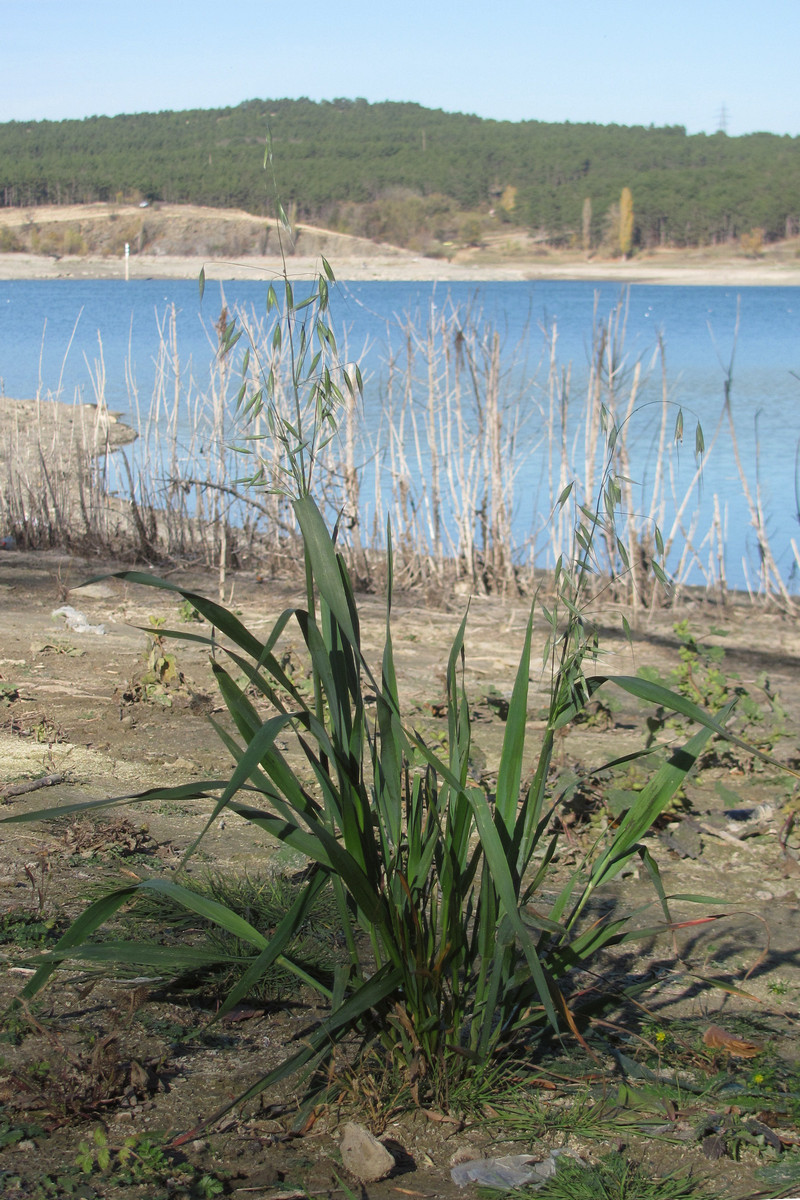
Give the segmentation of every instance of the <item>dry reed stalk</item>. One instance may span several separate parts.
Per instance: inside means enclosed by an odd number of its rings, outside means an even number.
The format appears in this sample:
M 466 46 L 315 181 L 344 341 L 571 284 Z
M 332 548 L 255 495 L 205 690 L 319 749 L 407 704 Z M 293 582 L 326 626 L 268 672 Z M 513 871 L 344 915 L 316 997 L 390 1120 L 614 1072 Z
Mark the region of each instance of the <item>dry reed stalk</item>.
M 226 414 L 229 404 L 228 390 L 229 370 L 229 361 L 222 348 L 228 314 L 223 306 L 216 328 L 219 342 L 211 382 L 212 410 L 213 415 L 212 444 L 213 448 L 212 477 L 215 487 L 212 493 L 212 521 L 216 531 L 218 567 L 218 595 L 220 602 L 224 603 L 228 546 L 227 529 L 227 517 L 222 489 L 227 485 Z
M 330 512 L 341 513 L 339 543 L 362 583 L 381 570 L 387 517 L 392 526 L 398 587 L 461 579 L 474 591 L 509 591 L 535 579 L 536 533 L 520 547 L 515 542 L 515 490 L 523 465 L 531 478 L 537 460 L 548 491 L 548 542 L 553 564 L 571 553 L 572 514 L 555 503 L 572 479 L 580 503 L 595 507 L 606 467 L 603 448 L 611 424 L 618 426 L 612 464 L 627 509 L 624 544 L 631 571 L 625 582 L 615 541 L 607 540 L 597 569 L 616 582 L 635 617 L 647 599 L 642 587 L 643 570 L 654 550 L 654 526 L 665 531 L 664 552 L 673 566 L 677 596 L 694 570 L 724 601 L 728 589 L 723 520 L 717 495 L 708 532 L 698 534 L 697 490 L 725 427 L 761 554 L 757 581 L 745 576 L 751 594 L 794 605 L 769 546 L 758 456 L 755 485 L 750 484 L 741 459 L 731 405 L 732 361 L 726 371 L 724 409 L 688 480 L 680 484 L 667 424 L 671 408 L 664 343 L 660 337 L 650 366 L 627 362 L 625 348 L 626 307 L 622 300 L 602 322 L 595 306 L 593 347 L 582 404 L 572 404 L 570 364 L 559 364 L 557 325 L 543 330 L 545 385 L 527 377 L 511 388 L 509 363 L 496 330 L 451 307 L 432 308 L 424 324 L 402 321 L 403 356 L 389 354 L 377 430 L 370 431 L 353 401 L 343 405 L 341 450 L 330 444 L 319 455 L 318 474 Z M 257 500 L 236 485 L 229 448 L 234 428 L 230 382 L 233 363 L 218 359 L 219 331 L 208 337 L 212 356 L 208 378 L 199 388 L 180 355 L 175 308 L 171 307 L 157 320 L 158 344 L 153 390 L 144 412 L 130 355 L 125 368 L 131 413 L 140 437 L 127 456 L 113 455 L 103 346 L 87 370 L 96 405 L 58 430 L 43 419 L 50 406 L 40 385 L 39 432 L 35 461 L 7 463 L 0 507 L 4 523 L 28 544 L 82 544 L 111 552 L 131 547 L 142 557 L 198 558 L 217 567 L 221 596 L 232 555 L 256 555 L 262 568 L 283 569 L 297 544 L 293 518 L 280 495 L 279 449 L 260 416 L 252 426 L 264 484 Z M 644 384 L 660 356 L 660 413 L 649 458 L 654 474 L 636 491 L 632 482 L 633 419 Z M 237 313 L 254 349 L 249 380 L 274 373 L 276 402 L 290 419 L 285 381 L 288 366 L 271 337 L 273 325 L 251 313 Z M 539 444 L 524 422 L 539 412 L 545 458 L 536 460 Z M 364 464 L 375 462 L 371 495 L 363 488 Z
M 548 456 L 549 512 L 547 524 L 549 528 L 553 563 L 557 563 L 560 557 L 566 558 L 572 535 L 572 516 L 567 506 L 557 506 L 557 500 L 564 492 L 572 478 L 568 446 L 568 417 L 571 382 L 571 365 L 565 369 L 559 365 L 557 358 L 557 325 L 555 320 L 546 335 L 549 350 L 548 391 Z M 558 445 L 558 477 L 556 481 L 554 466 L 554 448 Z
M 721 517 L 718 493 L 714 493 L 713 499 L 714 513 L 714 530 L 716 545 L 716 552 L 717 570 L 720 599 L 724 606 L 727 602 L 727 580 L 724 548 L 727 539 L 726 534 L 727 518 L 724 524 Z
M 768 537 L 758 481 L 754 496 L 742 463 L 732 412 L 731 400 L 732 378 L 730 372 L 724 382 L 724 410 L 733 452 L 743 494 L 747 503 L 751 524 L 756 533 L 760 566 L 757 592 L 767 599 L 775 599 L 779 596 L 786 611 L 794 611 L 795 604 L 784 583 L 774 558 Z

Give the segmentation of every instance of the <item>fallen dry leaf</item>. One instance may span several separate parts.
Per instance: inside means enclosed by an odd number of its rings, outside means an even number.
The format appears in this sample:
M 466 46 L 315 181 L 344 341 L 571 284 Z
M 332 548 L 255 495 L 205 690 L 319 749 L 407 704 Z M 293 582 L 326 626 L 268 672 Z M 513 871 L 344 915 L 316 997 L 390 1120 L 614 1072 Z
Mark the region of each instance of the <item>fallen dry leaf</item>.
M 716 1025 L 710 1025 L 704 1034 L 703 1041 L 706 1046 L 713 1049 L 720 1049 L 732 1056 L 742 1058 L 753 1058 L 763 1050 L 763 1045 L 735 1037 Z

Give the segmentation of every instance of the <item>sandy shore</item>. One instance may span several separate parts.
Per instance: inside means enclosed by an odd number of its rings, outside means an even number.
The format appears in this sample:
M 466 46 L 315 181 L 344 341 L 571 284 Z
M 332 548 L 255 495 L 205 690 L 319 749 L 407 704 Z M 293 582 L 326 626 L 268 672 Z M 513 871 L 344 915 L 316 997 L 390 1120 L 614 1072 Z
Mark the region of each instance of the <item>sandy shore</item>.
M 34 209 L 0 208 L 0 228 L 17 246 L 0 254 L 0 280 L 85 279 L 125 279 L 126 271 L 123 249 L 125 241 L 131 246 L 127 270 L 130 279 L 196 279 L 202 267 L 213 281 L 278 277 L 284 270 L 270 222 L 239 210 L 163 204 L 147 207 L 98 203 L 79 206 L 45 206 Z M 286 260 L 292 276 L 307 277 L 320 271 L 319 252 L 325 255 L 342 281 L 460 281 L 471 283 L 494 281 L 577 280 L 648 284 L 747 286 L 800 285 L 800 238 L 765 245 L 758 258 L 748 258 L 737 245 L 676 249 L 664 248 L 640 253 L 628 262 L 548 246 L 521 229 L 487 230 L 481 246 L 452 248 L 452 259 L 435 258 L 313 225 L 297 224 L 297 252 Z M 83 254 L 75 254 L 67 234 L 82 244 Z
M 530 261 L 483 262 L 476 256 L 473 260 L 446 262 L 387 247 L 370 247 L 370 253 L 356 256 L 330 255 L 338 279 L 352 281 L 461 281 L 474 283 L 497 281 L 564 280 L 608 281 L 617 283 L 731 287 L 766 286 L 800 286 L 800 260 L 771 260 L 723 259 L 673 252 L 635 259 L 628 262 L 591 260 L 556 254 Z M 229 280 L 271 278 L 282 273 L 281 259 L 276 256 L 249 257 L 238 262 L 213 261 L 199 257 L 161 256 L 143 254 L 129 259 L 129 279 L 196 279 L 203 267 L 208 280 Z M 0 253 L 0 280 L 93 279 L 125 279 L 125 264 L 121 258 L 83 257 L 51 257 L 20 253 Z M 319 259 L 297 255 L 287 261 L 292 276 L 304 277 L 319 271 Z

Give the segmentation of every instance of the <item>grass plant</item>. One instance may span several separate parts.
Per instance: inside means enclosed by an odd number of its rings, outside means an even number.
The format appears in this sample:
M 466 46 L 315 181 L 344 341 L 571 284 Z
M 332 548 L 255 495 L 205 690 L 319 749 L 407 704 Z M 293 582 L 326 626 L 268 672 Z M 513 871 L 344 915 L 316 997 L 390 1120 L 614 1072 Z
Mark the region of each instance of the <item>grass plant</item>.
M 615 1153 L 606 1155 L 597 1165 L 587 1166 L 566 1156 L 559 1160 L 555 1176 L 538 1189 L 536 1195 L 543 1200 L 709 1200 L 716 1194 L 708 1182 L 673 1173 L 661 1178 L 654 1177 L 642 1165 L 625 1156 Z
M 191 932 L 193 943 L 201 952 L 197 962 L 189 965 L 188 972 L 179 966 L 175 981 L 178 986 L 190 986 L 201 994 L 225 997 L 258 954 L 253 946 L 212 921 L 198 921 L 197 916 L 181 905 L 167 906 L 160 897 L 153 904 L 137 904 L 137 915 L 143 920 L 148 906 L 161 934 L 168 928 L 170 941 L 180 941 Z M 200 877 L 187 880 L 185 886 L 197 895 L 214 901 L 245 920 L 264 936 L 269 936 L 281 923 L 297 898 L 303 885 L 302 879 L 293 880 L 277 873 L 264 874 L 209 871 Z M 339 953 L 336 933 L 338 927 L 330 889 L 324 889 L 308 912 L 304 923 L 297 928 L 289 949 L 293 959 L 320 978 L 332 980 Z M 272 969 L 256 978 L 251 991 L 240 998 L 251 1003 L 279 1004 L 293 997 L 298 980 L 293 973 L 275 964 Z
M 625 558 L 625 542 L 616 525 L 624 484 L 615 471 L 620 423 L 601 405 L 597 435 L 606 441 L 606 465 L 592 506 L 567 482 L 556 501 L 558 513 L 571 506 L 575 525 L 569 552 L 556 560 L 551 604 L 538 604 L 549 629 L 540 660 L 550 682 L 545 728 L 532 752 L 527 745 L 529 680 L 535 669 L 532 608 L 507 713 L 499 770 L 491 791 L 470 776 L 471 716 L 463 679 L 467 617 L 462 621 L 446 660 L 446 745 L 431 745 L 407 723 L 396 677 L 391 622 L 394 557 L 391 526 L 386 531 L 387 600 L 382 661 L 371 663 L 362 651 L 357 599 L 338 540 L 339 520 L 315 494 L 318 465 L 336 433 L 337 412 L 359 397 L 361 373 L 341 361 L 328 314 L 333 274 L 325 259 L 311 292 L 298 299 L 288 274 L 267 292 L 267 311 L 277 313 L 269 350 L 282 349 L 290 374 L 279 379 L 259 344 L 244 349 L 237 405 L 255 430 L 243 447 L 250 463 L 248 485 L 264 495 L 278 494 L 298 527 L 306 581 L 305 605 L 285 610 L 265 639 L 256 636 L 223 604 L 140 572 L 122 572 L 120 578 L 171 592 L 207 620 L 212 633 L 159 629 L 158 636 L 205 644 L 230 722 L 213 724 L 236 764 L 230 777 L 143 792 L 138 801 L 214 803 L 187 858 L 225 809 L 232 811 L 306 859 L 305 882 L 269 937 L 224 899 L 199 894 L 171 876 L 138 881 L 95 900 L 77 919 L 22 990 L 24 999 L 33 998 L 60 965 L 76 961 L 164 966 L 177 951 L 140 940 L 95 942 L 92 936 L 123 907 L 146 895 L 198 915 L 251 948 L 249 959 L 215 1016 L 222 1018 L 277 965 L 313 990 L 329 1011 L 298 1048 L 238 1099 L 244 1101 L 300 1072 L 317 1088 L 339 1044 L 380 1046 L 390 1067 L 404 1077 L 414 1101 L 452 1108 L 460 1086 L 525 1053 L 544 1032 L 584 1039 L 562 986 L 566 976 L 610 947 L 671 928 L 670 900 L 703 901 L 703 896 L 666 896 L 657 865 L 640 841 L 679 789 L 712 735 L 725 736 L 730 703 L 713 717 L 687 698 L 652 681 L 600 674 L 599 650 L 583 619 L 608 549 Z M 578 716 L 601 686 L 610 685 L 690 719 L 698 728 L 651 776 L 621 819 L 568 871 L 555 870 L 560 834 L 550 820 L 559 803 L 548 782 L 556 735 Z M 331 975 L 296 955 L 292 944 L 326 887 L 332 891 L 343 956 Z M 651 880 L 659 917 L 642 930 L 642 911 L 597 913 L 592 901 L 632 860 L 640 863 Z M 300 631 L 311 673 L 312 690 L 301 690 L 281 664 L 280 641 L 290 625 Z M 230 379 L 241 329 L 232 318 L 218 334 Z M 179 951 L 182 964 L 204 966 L 203 949 L 186 945 Z

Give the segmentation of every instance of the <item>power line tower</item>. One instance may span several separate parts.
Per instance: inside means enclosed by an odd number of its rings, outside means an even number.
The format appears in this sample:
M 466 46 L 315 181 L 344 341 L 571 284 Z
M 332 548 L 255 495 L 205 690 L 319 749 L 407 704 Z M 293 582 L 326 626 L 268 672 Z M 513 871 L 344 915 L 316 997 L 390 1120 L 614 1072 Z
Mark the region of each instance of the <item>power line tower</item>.
M 717 115 L 717 131 L 727 134 L 729 114 L 726 105 L 723 103 Z

